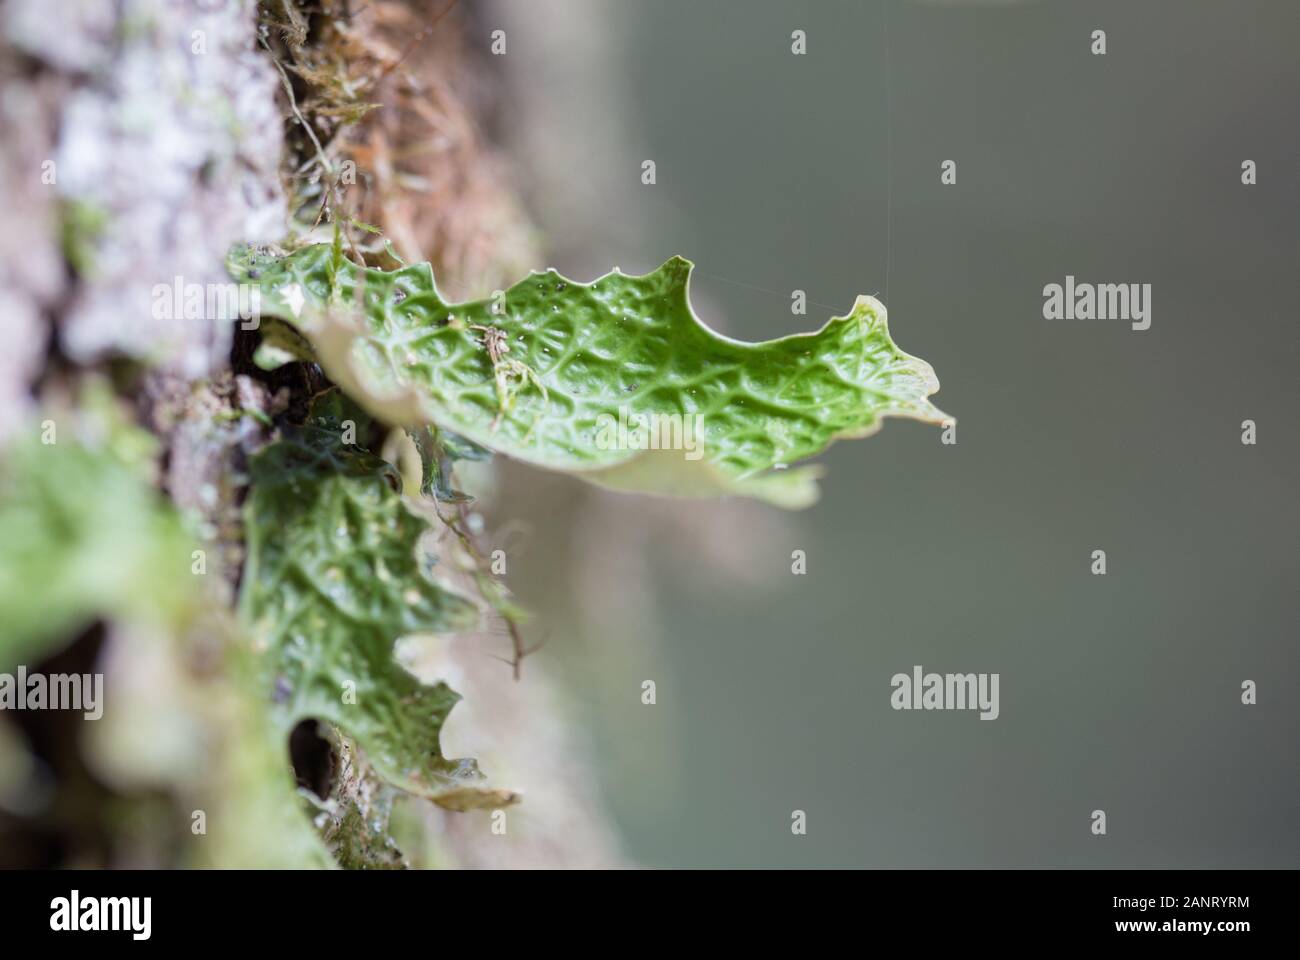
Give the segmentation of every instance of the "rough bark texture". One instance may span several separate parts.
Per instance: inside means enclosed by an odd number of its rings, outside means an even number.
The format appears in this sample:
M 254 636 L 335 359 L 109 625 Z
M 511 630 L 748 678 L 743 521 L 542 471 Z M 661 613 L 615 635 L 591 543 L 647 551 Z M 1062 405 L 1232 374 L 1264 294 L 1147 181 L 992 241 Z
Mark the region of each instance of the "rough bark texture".
M 22 263 L 36 251 L 42 264 L 58 263 L 61 232 L 78 277 L 58 310 L 61 349 L 77 363 L 91 363 L 113 354 L 124 354 L 191 377 L 203 376 L 226 362 L 231 326 L 214 317 L 182 318 L 157 315 L 152 303 L 155 284 L 224 282 L 223 257 L 233 242 L 279 239 L 284 221 L 284 200 L 278 177 L 281 138 L 273 67 L 251 47 L 256 6 L 249 0 L 220 3 L 131 0 L 122 4 L 61 2 L 52 10 L 48 0 L 8 0 L 4 13 L 7 52 L 6 114 L 17 111 L 14 140 L 25 141 L 27 155 L 4 159 L 12 185 L 33 196 L 47 229 L 61 220 L 69 226 L 29 237 Z M 25 118 L 41 118 L 39 146 L 27 139 Z M 44 160 L 54 160 L 54 185 L 41 184 Z

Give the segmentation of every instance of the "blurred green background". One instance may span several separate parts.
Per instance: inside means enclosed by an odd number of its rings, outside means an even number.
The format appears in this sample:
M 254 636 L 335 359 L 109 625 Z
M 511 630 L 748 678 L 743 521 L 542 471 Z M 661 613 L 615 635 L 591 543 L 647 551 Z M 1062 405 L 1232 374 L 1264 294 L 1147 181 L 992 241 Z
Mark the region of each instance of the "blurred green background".
M 548 641 L 542 657 L 565 673 L 598 756 L 600 780 L 631 857 L 649 866 L 971 866 L 1300 867 L 1296 621 L 1297 330 L 1294 314 L 1300 162 L 1300 5 L 1292 2 L 998 3 L 557 0 L 498 4 L 516 113 L 503 119 L 557 269 L 584 280 L 611 268 L 641 272 L 678 253 L 696 261 L 692 298 L 703 321 L 746 340 L 812 329 L 864 292 L 885 300 L 899 345 L 933 363 L 943 385 L 936 402 L 959 421 L 957 445 L 941 445 L 939 428 L 893 420 L 873 439 L 834 446 L 820 505 L 788 516 L 758 504 L 692 504 L 604 494 L 565 478 L 512 468 L 489 522 L 529 528 L 510 579 Z M 1001 718 L 984 723 L 973 713 L 892 711 L 889 678 L 917 664 L 939 672 L 1000 672 Z M 1084 282 L 1152 283 L 1152 329 L 1135 333 L 1125 321 L 1044 321 L 1041 288 L 1069 274 Z M 1108 576 L 1089 574 L 1092 550 L 1108 552 Z M 808 836 L 791 836 L 791 810 L 807 811 Z M 807 550 L 808 575 L 790 574 L 791 550 Z M 1090 835 L 1092 810 L 1107 811 L 1108 836 Z M 812 300 L 805 318 L 789 312 L 794 288 Z M 807 31 L 807 55 L 790 54 L 791 30 Z M 1242 160 L 1257 161 L 1258 185 L 1241 185 Z M 957 162 L 957 185 L 940 185 L 941 161 Z M 1242 706 L 1240 684 L 1258 682 L 1259 704 Z M 1258 445 L 1239 442 L 1245 418 L 1258 422 Z M 1090 54 L 1092 30 L 1106 30 L 1108 54 Z M 657 184 L 640 184 L 642 160 L 656 161 Z M 657 682 L 657 704 L 640 703 L 645 679 Z

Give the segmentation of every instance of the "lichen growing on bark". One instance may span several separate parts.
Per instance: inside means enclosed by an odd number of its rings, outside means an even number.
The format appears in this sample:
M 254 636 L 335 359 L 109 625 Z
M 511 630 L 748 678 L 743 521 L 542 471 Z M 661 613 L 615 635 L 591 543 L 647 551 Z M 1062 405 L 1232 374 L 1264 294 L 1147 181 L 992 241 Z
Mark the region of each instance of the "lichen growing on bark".
M 481 75 L 462 41 L 465 10 L 439 20 L 431 4 L 176 3 L 140 0 L 120 5 L 82 5 L 56 23 L 33 0 L 11 0 L 1 14 L 0 184 L 17 226 L 0 240 L 0 296 L 13 342 L 0 361 L 0 444 L 32 437 L 43 419 L 54 419 L 68 444 L 85 419 L 77 404 L 88 372 L 105 376 L 117 398 L 108 404 L 152 433 L 158 448 L 138 479 L 174 503 L 186 543 L 173 572 L 200 590 L 214 623 L 139 626 L 91 592 L 77 622 L 48 632 L 28 653 L 37 663 L 70 662 L 103 668 L 111 689 L 131 690 L 130 707 L 112 710 L 81 747 L 54 765 L 35 740 L 5 718 L 0 727 L 0 850 L 14 865 L 286 865 L 330 862 L 323 841 L 353 865 L 366 865 L 345 851 L 339 824 L 373 823 L 378 792 L 325 785 L 332 801 L 295 787 L 292 752 L 262 725 L 269 703 L 240 651 L 248 636 L 229 618 L 244 561 L 243 511 L 250 457 L 303 417 L 326 383 L 311 363 L 267 373 L 251 362 L 259 336 L 214 313 L 179 318 L 159 309 L 158 285 L 227 283 L 223 262 L 230 244 L 255 240 L 295 244 L 317 230 L 344 229 L 361 257 L 392 265 L 394 256 L 433 256 L 451 284 L 479 293 L 534 259 L 531 231 L 479 126 Z M 617 856 L 585 773 L 576 772 L 581 752 L 540 668 L 516 685 L 510 669 L 483 652 L 486 643 L 510 660 L 496 620 L 485 635 L 457 637 L 438 651 L 414 648 L 410 668 L 432 682 L 457 676 L 484 698 L 467 721 L 491 747 L 494 769 L 522 768 L 550 755 L 544 797 L 504 841 L 490 833 L 485 815 L 439 812 L 433 805 L 403 807 L 412 864 L 475 865 L 487 852 L 522 865 L 611 863 Z M 449 543 L 466 543 L 465 506 L 449 500 L 445 521 L 429 517 Z M 144 832 L 69 812 L 113 808 L 156 827 Z M 471 594 L 499 590 L 473 570 L 456 571 Z M 34 620 L 51 612 L 31 591 L 18 592 Z M 364 754 L 339 741 L 354 770 L 375 770 Z M 527 745 L 504 733 L 524 716 L 533 732 Z M 54 779 L 39 791 L 27 777 L 44 763 Z M 547 808 L 565 817 L 566 844 L 550 843 L 558 823 Z M 392 448 L 391 437 L 377 435 L 375 450 Z M 343 178 L 349 160 L 359 175 Z

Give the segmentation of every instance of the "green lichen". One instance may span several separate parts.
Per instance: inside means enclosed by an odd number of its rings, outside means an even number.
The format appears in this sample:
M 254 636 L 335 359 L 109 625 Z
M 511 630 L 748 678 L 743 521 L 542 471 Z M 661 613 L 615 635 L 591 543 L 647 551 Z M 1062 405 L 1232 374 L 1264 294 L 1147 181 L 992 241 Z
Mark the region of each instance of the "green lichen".
M 393 466 L 348 441 L 349 423 L 336 399 L 319 405 L 307 425 L 287 429 L 283 437 L 252 458 L 251 489 L 245 510 L 247 554 L 240 611 L 252 630 L 260 694 L 272 702 L 275 719 L 284 734 L 305 718 L 327 721 L 351 736 L 386 782 L 452 809 L 503 805 L 516 799 L 507 791 L 487 789 L 474 760 L 445 758 L 439 742 L 440 729 L 459 696 L 444 683 L 425 685 L 397 660 L 396 643 L 405 637 L 454 633 L 474 628 L 481 617 L 477 603 L 438 580 L 435 559 L 422 545 L 429 526 L 402 498 L 400 476 Z M 352 414 L 352 430 L 364 415 Z
M 644 277 L 612 273 L 585 285 L 553 272 L 534 273 L 494 298 L 450 305 L 439 295 L 428 263 L 388 271 L 358 267 L 343 257 L 340 247 L 321 244 L 279 258 L 250 249 L 231 256 L 232 274 L 260 284 L 262 313 L 292 324 L 314 345 L 313 356 L 354 399 L 385 421 L 408 426 L 434 424 L 507 456 L 619 489 L 686 496 L 749 494 L 789 507 L 806 506 L 817 497 L 816 468 L 786 469 L 842 438 L 867 437 L 891 415 L 938 423 L 947 418 L 927 399 L 939 386 L 930 365 L 901 351 L 890 338 L 884 306 L 872 297 L 860 296 L 847 315 L 830 319 L 819 331 L 747 344 L 712 332 L 695 317 L 688 300 L 691 263 L 675 257 Z

